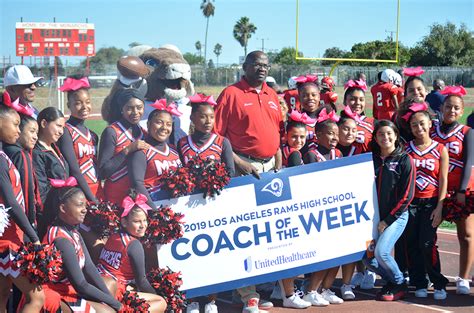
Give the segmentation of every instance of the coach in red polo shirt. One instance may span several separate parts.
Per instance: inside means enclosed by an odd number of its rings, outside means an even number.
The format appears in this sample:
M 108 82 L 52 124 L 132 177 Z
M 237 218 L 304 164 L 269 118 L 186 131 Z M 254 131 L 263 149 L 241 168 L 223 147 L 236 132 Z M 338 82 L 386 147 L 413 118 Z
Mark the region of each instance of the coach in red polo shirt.
M 258 172 L 263 172 L 281 168 L 280 133 L 283 124 L 281 111 L 277 94 L 265 82 L 270 67 L 268 57 L 261 51 L 253 51 L 248 54 L 243 65 L 244 75 L 240 81 L 224 89 L 217 100 L 218 105 L 215 112 L 216 128 L 217 133 L 229 139 L 233 149 L 236 172 L 245 175 L 252 173 L 258 177 Z

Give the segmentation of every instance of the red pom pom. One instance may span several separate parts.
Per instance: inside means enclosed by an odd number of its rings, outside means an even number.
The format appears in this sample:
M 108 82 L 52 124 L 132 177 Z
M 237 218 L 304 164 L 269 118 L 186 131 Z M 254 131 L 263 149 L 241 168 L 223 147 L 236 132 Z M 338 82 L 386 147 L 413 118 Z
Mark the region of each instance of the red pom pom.
M 20 249 L 15 257 L 14 264 L 32 283 L 41 284 L 47 283 L 53 281 L 57 281 L 63 275 L 62 268 L 62 260 L 60 252 L 52 245 L 35 245 L 32 243 L 25 243 Z
M 443 211 L 443 216 L 444 220 L 451 222 L 455 222 L 468 217 L 473 210 L 472 206 L 473 200 L 472 202 L 473 195 L 472 197 L 472 192 L 466 192 L 466 205 L 464 206 L 457 202 L 456 197 L 456 192 L 448 192 L 446 199 L 444 200 Z
M 187 163 L 186 167 L 188 167 L 192 177 L 196 178 L 195 179 L 195 183 L 196 187 L 202 191 L 204 198 L 208 196 L 213 197 L 220 194 L 221 190 L 228 184 L 230 180 L 230 176 L 223 162 L 215 160 L 209 158 L 203 159 L 198 156 L 193 158 Z
M 182 284 L 181 273 L 179 272 L 174 272 L 168 268 L 161 269 L 153 269 L 147 274 L 147 278 L 150 282 L 152 286 L 158 294 L 164 297 L 168 305 L 167 308 L 167 312 L 173 312 L 177 313 L 182 311 L 186 306 L 187 302 L 185 292 L 180 291 L 179 288 Z
M 93 204 L 88 206 L 88 212 L 84 220 L 84 224 L 89 227 L 97 234 L 99 238 L 104 238 L 109 236 L 113 233 L 119 231 L 120 221 L 119 214 L 119 210 L 118 206 L 110 202 L 102 202 L 97 205 Z
M 176 213 L 168 207 L 163 207 L 163 206 L 156 210 L 152 210 L 148 212 L 148 227 L 145 236 L 140 239 L 145 245 L 150 246 L 157 244 L 166 244 L 182 237 L 184 233 L 182 220 L 185 216 L 180 213 Z
M 118 312 L 123 313 L 141 313 L 141 312 L 145 313 L 149 312 L 149 308 L 150 306 L 146 301 L 145 299 L 139 297 L 138 293 L 136 292 L 130 291 L 126 291 L 122 296 L 120 300 L 122 304 L 122 309 Z

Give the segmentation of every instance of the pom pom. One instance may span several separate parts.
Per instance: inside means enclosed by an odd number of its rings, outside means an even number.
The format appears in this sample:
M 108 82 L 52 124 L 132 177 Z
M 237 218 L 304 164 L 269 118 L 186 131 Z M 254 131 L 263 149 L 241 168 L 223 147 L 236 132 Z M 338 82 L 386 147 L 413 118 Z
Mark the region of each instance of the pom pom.
M 88 211 L 84 221 L 84 224 L 89 227 L 97 234 L 99 238 L 104 238 L 109 236 L 113 233 L 119 231 L 120 221 L 119 214 L 119 210 L 118 206 L 110 202 L 103 201 L 97 205 L 93 204 L 88 205 Z
M 59 251 L 53 245 L 35 245 L 31 242 L 23 245 L 20 249 L 15 257 L 14 263 L 17 268 L 20 269 L 21 273 L 28 278 L 31 283 L 42 284 L 57 280 L 63 274 L 62 269 L 62 259 Z
M 147 278 L 156 292 L 158 294 L 164 297 L 168 305 L 166 312 L 172 312 L 177 313 L 182 312 L 185 308 L 187 303 L 185 293 L 179 290 L 180 286 L 182 285 L 181 272 L 174 272 L 167 267 L 162 269 L 153 269 L 147 273 Z
M 191 194 L 194 190 L 195 187 L 194 180 L 187 167 L 181 167 L 175 170 L 168 170 L 163 173 L 160 179 L 161 187 L 171 192 L 173 198 L 181 197 L 182 196 Z
M 6 207 L 2 204 L 0 204 L 0 236 L 2 236 L 7 227 L 10 225 L 8 211 L 11 208 L 4 208 Z
M 149 312 L 149 308 L 150 306 L 146 301 L 145 299 L 139 297 L 138 293 L 136 292 L 130 291 L 126 291 L 123 295 L 119 301 L 123 304 L 122 309 L 118 312 L 123 313 L 141 313 L 141 312 L 145 313 Z
M 169 207 L 163 206 L 155 210 L 148 211 L 148 227 L 145 236 L 141 238 L 142 243 L 149 247 L 155 244 L 167 244 L 183 236 L 183 224 L 182 220 L 184 215 L 180 213 L 174 213 Z
M 443 213 L 443 217 L 445 221 L 451 222 L 455 222 L 468 217 L 473 210 L 472 206 L 473 204 L 473 200 L 474 196 L 472 191 L 466 192 L 466 207 L 457 202 L 456 197 L 456 192 L 448 192 L 445 201 L 444 199 Z
M 207 158 L 208 159 L 203 159 L 197 156 L 191 159 L 186 165 L 189 169 L 191 176 L 195 178 L 195 184 L 197 188 L 203 191 L 203 197 L 206 198 L 207 196 L 212 197 L 219 195 L 223 188 L 228 184 L 230 180 L 230 176 L 223 162 Z

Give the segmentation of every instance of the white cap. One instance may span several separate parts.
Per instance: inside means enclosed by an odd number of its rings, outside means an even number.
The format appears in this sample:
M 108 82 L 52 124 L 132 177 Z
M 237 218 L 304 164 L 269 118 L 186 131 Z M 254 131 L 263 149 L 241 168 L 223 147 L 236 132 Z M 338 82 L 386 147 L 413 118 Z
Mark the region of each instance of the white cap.
M 386 69 L 382 72 L 381 79 L 382 81 L 387 82 L 394 83 L 395 77 L 397 73 L 394 70 L 390 69 Z
M 31 85 L 44 77 L 34 77 L 31 71 L 27 66 L 23 65 L 14 65 L 7 70 L 4 77 L 4 87 L 16 85 Z
M 266 83 L 271 83 L 276 84 L 276 80 L 271 76 L 267 76 L 265 80 Z

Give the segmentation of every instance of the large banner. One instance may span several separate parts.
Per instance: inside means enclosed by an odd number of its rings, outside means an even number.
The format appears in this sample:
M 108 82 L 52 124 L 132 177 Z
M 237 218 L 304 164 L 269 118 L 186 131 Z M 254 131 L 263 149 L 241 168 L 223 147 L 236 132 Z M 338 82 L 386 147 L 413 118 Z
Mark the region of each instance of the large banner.
M 173 211 L 185 213 L 184 237 L 159 248 L 159 267 L 169 266 L 173 271 L 182 271 L 183 283 L 182 289 L 187 291 L 188 298 L 294 276 L 360 260 L 369 248 L 377 233 L 378 209 L 371 153 L 358 156 L 284 169 L 277 173 L 264 173 L 259 180 L 251 176 L 233 178 L 222 194 L 212 199 L 206 199 L 200 194 L 156 202 L 156 204 L 171 204 Z

